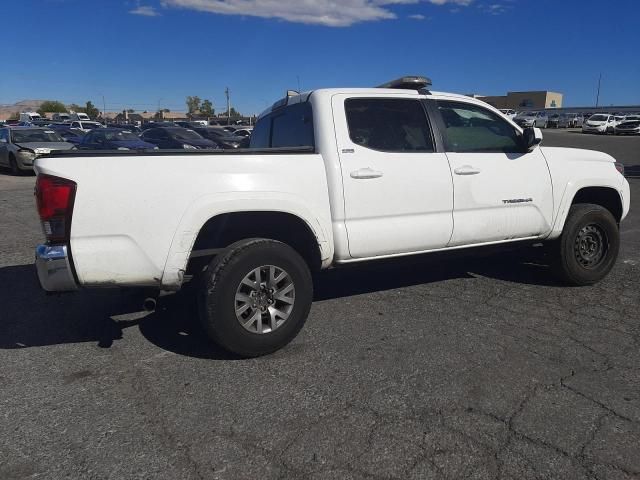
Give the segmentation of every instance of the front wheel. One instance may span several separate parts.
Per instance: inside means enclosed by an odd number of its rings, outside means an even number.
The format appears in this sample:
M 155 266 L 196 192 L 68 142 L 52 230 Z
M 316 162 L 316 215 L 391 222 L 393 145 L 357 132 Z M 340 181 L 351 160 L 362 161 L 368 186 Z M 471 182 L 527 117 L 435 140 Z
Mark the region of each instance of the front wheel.
M 574 204 L 570 209 L 561 237 L 555 241 L 554 249 L 556 254 L 555 269 L 559 277 L 568 284 L 577 286 L 592 285 L 603 279 L 613 267 L 618 255 L 620 242 L 619 229 L 616 221 L 611 212 L 599 205 L 591 204 Z
M 202 276 L 199 295 L 200 318 L 210 338 L 225 349 L 243 357 L 254 357 L 269 354 L 285 346 L 296 336 L 303 326 L 309 313 L 313 296 L 313 284 L 308 265 L 295 250 L 284 243 L 267 239 L 249 239 L 234 243 L 210 263 Z
M 15 176 L 20 176 L 22 172 L 21 171 L 18 166 L 16 158 L 11 154 L 9 157 L 9 162 L 11 174 Z

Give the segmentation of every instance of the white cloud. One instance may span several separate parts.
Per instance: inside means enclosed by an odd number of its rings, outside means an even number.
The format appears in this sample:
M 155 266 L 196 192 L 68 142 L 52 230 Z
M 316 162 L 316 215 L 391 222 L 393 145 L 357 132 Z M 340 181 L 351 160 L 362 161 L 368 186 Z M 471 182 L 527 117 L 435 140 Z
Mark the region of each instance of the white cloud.
M 136 8 L 129 11 L 130 14 L 153 17 L 160 15 L 153 6 L 144 6 L 138 5 Z
M 162 0 L 162 6 L 167 7 L 176 7 L 227 15 L 242 15 L 266 18 L 275 18 L 291 22 L 321 25 L 335 27 L 346 27 L 358 22 L 376 21 L 397 18 L 396 14 L 387 7 L 392 5 L 405 4 L 415 4 L 426 1 L 438 5 L 443 5 L 447 4 L 465 6 L 470 4 L 475 0 L 315 0 Z
M 408 18 L 421 21 L 426 19 L 426 16 L 425 16 L 421 14 L 412 14 L 414 15 L 409 15 Z

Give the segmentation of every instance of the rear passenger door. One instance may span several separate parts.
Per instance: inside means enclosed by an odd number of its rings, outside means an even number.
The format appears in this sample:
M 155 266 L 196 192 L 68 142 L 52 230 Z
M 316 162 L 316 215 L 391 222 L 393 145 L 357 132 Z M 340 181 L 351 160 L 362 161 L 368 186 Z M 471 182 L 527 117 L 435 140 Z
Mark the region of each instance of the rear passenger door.
M 433 133 L 422 102 L 415 97 L 337 94 L 332 101 L 337 144 L 343 183 L 345 219 L 350 254 L 353 259 L 422 251 L 445 247 L 449 242 L 453 228 L 453 189 L 450 168 L 445 154 L 436 152 Z
M 513 125 L 492 111 L 479 105 L 458 101 L 437 101 L 438 122 L 453 175 L 454 197 L 454 230 L 450 246 L 456 246 L 537 237 L 548 233 L 551 229 L 553 210 L 552 185 L 547 163 L 539 147 L 527 153 L 523 148 L 520 133 Z

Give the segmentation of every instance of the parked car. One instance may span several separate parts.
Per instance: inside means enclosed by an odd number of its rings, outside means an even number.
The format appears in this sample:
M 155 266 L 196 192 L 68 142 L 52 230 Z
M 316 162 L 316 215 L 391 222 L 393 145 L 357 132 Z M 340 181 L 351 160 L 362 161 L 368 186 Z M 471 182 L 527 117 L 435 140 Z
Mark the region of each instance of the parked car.
M 94 130 L 86 134 L 82 141 L 78 146 L 79 149 L 86 150 L 153 150 L 158 148 L 155 144 L 144 141 L 133 133 L 125 130 L 114 128 L 103 128 Z
M 624 120 L 619 123 L 615 126 L 614 132 L 616 135 L 633 134 L 637 135 L 640 134 L 640 115 L 627 115 Z
M 39 113 L 35 112 L 21 112 L 19 116 L 19 121 L 22 122 L 26 123 L 30 123 L 36 120 L 40 120 L 43 118 L 42 117 Z
M 248 127 L 246 128 L 240 128 L 236 129 L 233 133 L 234 136 L 246 137 L 250 137 L 252 133 L 253 129 L 254 128 Z
M 175 127 L 179 127 L 181 126 L 174 122 L 165 121 L 167 122 L 164 121 L 160 122 L 149 122 L 142 125 L 141 128 L 144 131 L 153 128 Z
M 243 136 L 237 136 L 224 129 L 217 127 L 201 127 L 199 128 L 194 128 L 194 130 L 204 137 L 213 141 L 224 149 L 234 149 L 239 148 L 244 138 Z
M 595 114 L 591 116 L 583 123 L 582 128 L 582 133 L 597 133 L 601 134 L 614 133 L 615 129 L 615 120 L 613 115 L 607 114 Z
M 54 131 L 67 142 L 74 144 L 76 146 L 80 143 L 86 134 L 86 132 L 78 129 L 72 128 L 68 125 L 50 125 L 49 128 Z
M 313 301 L 313 272 L 384 258 L 515 242 L 547 243 L 555 271 L 566 285 L 593 285 L 607 276 L 616 263 L 620 242 L 619 225 L 630 212 L 630 187 L 614 158 L 602 152 L 541 146 L 542 132 L 535 128 L 521 129 L 485 103 L 467 96 L 424 92 L 431 82 L 412 76 L 385 85 L 385 89 L 321 89 L 309 94 L 284 97 L 259 117 L 250 143 L 255 150 L 237 156 L 226 152 L 185 152 L 162 158 L 159 162 L 122 152 L 94 153 L 89 161 L 80 152 L 60 158 L 48 157 L 37 160 L 36 200 L 47 243 L 36 248 L 36 266 L 41 286 L 48 291 L 73 291 L 80 288 L 137 286 L 160 291 L 177 291 L 190 281 L 204 333 L 224 348 L 241 356 L 253 357 L 274 352 L 289 343 L 304 326 Z
M 108 124 L 107 127 L 110 128 L 115 128 L 128 131 L 132 133 L 139 134 L 143 131 L 142 130 L 139 126 L 132 124 Z
M 558 128 L 576 128 L 582 126 L 583 120 L 582 115 L 575 113 L 562 113 L 560 117 L 558 124 Z
M 518 125 L 522 127 L 528 127 L 547 128 L 548 118 L 545 112 L 530 112 L 522 112 L 514 118 L 514 122 Z
M 158 127 L 146 130 L 141 134 L 140 138 L 146 142 L 151 143 L 157 146 L 161 149 L 218 149 L 219 147 L 217 143 L 203 137 L 195 131 L 191 129 L 187 129 L 180 127 Z
M 32 171 L 34 161 L 38 156 L 51 153 L 52 151 L 63 150 L 68 150 L 74 147 L 73 143 L 67 142 L 54 131 L 46 128 L 24 127 L 5 127 L 0 129 L 0 166 L 9 167 L 11 171 L 14 175 Z
M 204 125 L 202 123 L 193 121 L 175 121 L 174 123 L 179 126 L 181 127 L 190 129 L 204 127 L 202 126 L 207 126 L 206 124 Z
M 52 120 L 61 122 L 68 121 L 72 120 L 70 114 L 66 113 L 54 113 L 52 116 Z
M 99 128 L 104 128 L 104 126 L 98 122 L 92 121 L 80 121 L 76 120 L 69 123 L 70 127 L 78 129 L 87 132 Z
M 553 113 L 553 114 L 548 115 L 547 127 L 550 128 L 558 128 L 561 115 L 557 113 Z
M 512 109 L 499 109 L 500 112 L 508 118 L 513 120 L 516 116 L 516 111 Z
M 75 112 L 70 114 L 70 118 L 73 122 L 75 120 L 83 122 L 87 122 L 91 121 L 90 117 L 85 113 L 79 112 Z

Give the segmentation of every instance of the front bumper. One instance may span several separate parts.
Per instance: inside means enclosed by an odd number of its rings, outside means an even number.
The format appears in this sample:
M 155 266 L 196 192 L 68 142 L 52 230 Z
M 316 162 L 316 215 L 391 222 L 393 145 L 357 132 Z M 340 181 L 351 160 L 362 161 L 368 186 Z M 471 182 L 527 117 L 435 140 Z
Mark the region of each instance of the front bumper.
M 583 126 L 582 129 L 583 132 L 593 133 L 605 133 L 607 132 L 607 128 L 603 126 Z
M 51 292 L 55 292 L 74 291 L 78 288 L 73 275 L 69 258 L 67 246 L 56 246 L 38 245 L 35 254 L 36 258 L 35 263 L 41 287 L 46 291 Z

